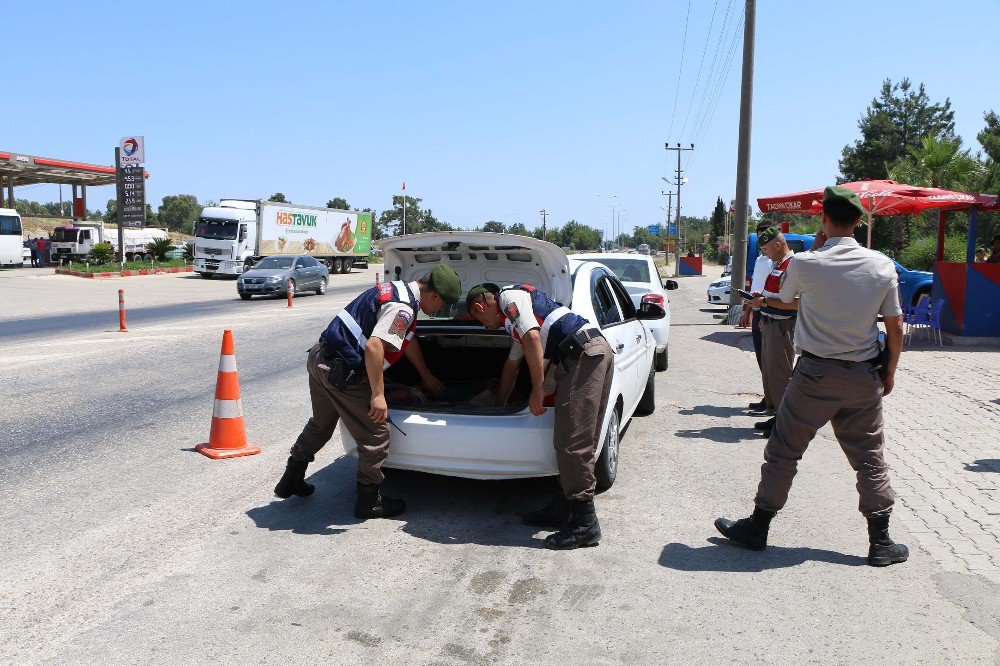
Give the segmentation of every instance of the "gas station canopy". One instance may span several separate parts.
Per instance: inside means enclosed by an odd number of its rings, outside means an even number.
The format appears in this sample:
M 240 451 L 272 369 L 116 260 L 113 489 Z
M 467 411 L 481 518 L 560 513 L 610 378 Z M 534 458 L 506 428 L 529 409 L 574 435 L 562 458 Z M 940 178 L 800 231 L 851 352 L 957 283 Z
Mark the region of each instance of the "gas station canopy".
M 0 174 L 9 186 L 18 186 L 45 183 L 99 186 L 115 184 L 115 168 L 111 166 L 103 166 L 0 151 Z

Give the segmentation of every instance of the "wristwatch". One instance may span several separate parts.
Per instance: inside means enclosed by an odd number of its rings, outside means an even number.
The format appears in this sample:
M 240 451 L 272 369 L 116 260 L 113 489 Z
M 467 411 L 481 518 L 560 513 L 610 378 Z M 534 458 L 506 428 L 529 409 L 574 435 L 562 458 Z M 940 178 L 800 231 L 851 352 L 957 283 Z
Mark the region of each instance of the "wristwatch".
M 766 297 L 762 296 L 762 306 L 764 307 L 768 307 Z

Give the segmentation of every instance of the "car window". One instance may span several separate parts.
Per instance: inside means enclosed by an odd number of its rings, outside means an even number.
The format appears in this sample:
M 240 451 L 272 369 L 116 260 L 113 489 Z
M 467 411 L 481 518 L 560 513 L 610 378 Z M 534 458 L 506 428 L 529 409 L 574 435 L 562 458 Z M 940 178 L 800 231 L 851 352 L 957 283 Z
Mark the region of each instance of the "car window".
M 306 267 L 310 268 L 316 266 L 316 261 L 311 257 L 302 257 L 299 259 L 301 267 Z
M 270 269 L 289 269 L 292 265 L 292 257 L 266 257 L 258 263 L 255 267 L 263 270 Z
M 614 296 L 607 277 L 600 277 L 597 283 L 592 296 L 593 304 L 599 325 L 603 327 L 622 322 L 622 317 L 617 302 Z
M 610 269 L 620 280 L 627 282 L 650 282 L 650 274 L 648 261 L 644 259 L 601 258 L 593 260 Z
M 804 242 L 801 240 L 794 240 L 790 239 L 786 241 L 788 246 L 793 252 L 797 253 L 804 252 L 805 250 Z
M 613 289 L 618 305 L 619 311 L 622 313 L 624 320 L 628 321 L 636 319 L 636 312 L 632 300 L 621 283 L 615 280 L 609 278 L 604 281 Z

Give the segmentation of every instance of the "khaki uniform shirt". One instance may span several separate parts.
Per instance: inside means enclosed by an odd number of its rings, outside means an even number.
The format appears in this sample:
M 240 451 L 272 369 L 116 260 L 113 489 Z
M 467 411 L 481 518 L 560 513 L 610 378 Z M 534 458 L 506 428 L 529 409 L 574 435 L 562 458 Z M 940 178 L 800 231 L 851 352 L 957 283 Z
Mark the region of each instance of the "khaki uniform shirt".
M 798 253 L 792 258 L 780 290 L 780 300 L 790 304 L 797 295 L 800 299 L 794 339 L 796 347 L 821 357 L 852 361 L 866 361 L 878 354 L 878 336 L 877 315 L 898 316 L 902 314 L 899 301 L 897 276 L 893 262 L 883 255 L 860 246 L 855 239 L 847 237 L 830 238 L 816 251 Z
M 372 332 L 372 337 L 377 337 L 396 351 L 401 349 L 405 335 L 416 314 L 407 303 L 389 302 L 381 306 L 376 324 Z M 419 297 L 419 286 L 417 282 L 410 282 L 409 286 L 415 297 Z M 406 298 L 407 294 L 400 294 L 401 297 Z

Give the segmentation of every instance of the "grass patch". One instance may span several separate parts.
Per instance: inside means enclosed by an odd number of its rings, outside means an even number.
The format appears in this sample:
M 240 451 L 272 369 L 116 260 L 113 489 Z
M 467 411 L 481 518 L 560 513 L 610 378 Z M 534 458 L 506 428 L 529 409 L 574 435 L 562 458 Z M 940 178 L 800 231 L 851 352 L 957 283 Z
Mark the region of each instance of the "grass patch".
M 151 262 L 145 261 L 127 261 L 122 264 L 118 262 L 111 262 L 103 264 L 90 264 L 89 266 L 83 262 L 64 263 L 61 267 L 68 270 L 96 272 L 117 272 L 123 270 L 133 270 L 182 267 L 190 264 L 182 259 L 172 259 L 174 260 L 156 261 Z M 57 262 L 54 266 L 59 267 Z

